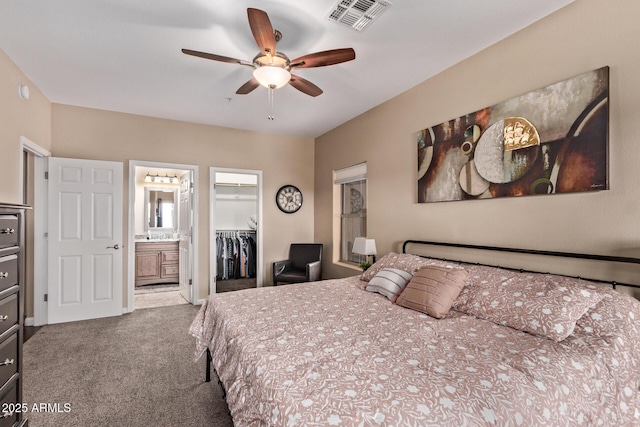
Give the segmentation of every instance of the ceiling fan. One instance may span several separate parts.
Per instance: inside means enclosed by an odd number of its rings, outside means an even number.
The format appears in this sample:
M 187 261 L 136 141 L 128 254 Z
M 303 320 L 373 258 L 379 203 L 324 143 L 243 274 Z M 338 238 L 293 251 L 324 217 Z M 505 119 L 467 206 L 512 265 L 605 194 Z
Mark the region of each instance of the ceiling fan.
M 355 51 L 351 48 L 336 49 L 313 53 L 290 60 L 286 55 L 276 50 L 276 43 L 281 39 L 282 35 L 278 30 L 274 30 L 266 12 L 253 8 L 248 8 L 247 11 L 249 24 L 254 38 L 260 50 L 251 62 L 204 52 L 182 49 L 185 54 L 222 62 L 239 64 L 254 68 L 253 77 L 237 90 L 236 94 L 248 94 L 261 85 L 271 90 L 279 88 L 289 83 L 295 88 L 306 94 L 314 97 L 323 93 L 322 89 L 305 79 L 290 73 L 291 69 L 298 68 L 306 68 L 326 66 L 346 62 L 355 59 Z

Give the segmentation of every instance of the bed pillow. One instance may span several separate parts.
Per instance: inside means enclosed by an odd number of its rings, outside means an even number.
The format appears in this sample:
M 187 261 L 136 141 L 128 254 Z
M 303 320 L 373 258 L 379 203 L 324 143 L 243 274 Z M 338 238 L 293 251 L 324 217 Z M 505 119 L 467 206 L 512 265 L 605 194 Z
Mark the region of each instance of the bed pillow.
M 420 268 L 432 265 L 453 268 L 459 268 L 456 264 L 449 262 L 421 257 L 416 255 L 408 254 L 402 254 L 391 252 L 386 254 L 377 261 L 359 277 L 364 281 L 369 281 L 374 277 L 384 268 L 394 268 L 406 271 L 412 274 L 419 270 Z
M 491 267 L 469 266 L 470 277 L 467 285 L 453 305 L 454 309 L 492 322 L 536 335 L 543 336 L 558 342 L 562 341 L 572 333 L 578 320 L 592 307 L 602 300 L 603 295 L 588 282 L 578 279 L 550 274 L 522 273 L 497 269 Z
M 572 335 L 590 335 L 601 338 L 622 336 L 626 342 L 628 337 L 634 337 L 630 339 L 636 340 L 637 332 L 640 328 L 638 324 L 638 319 L 640 319 L 640 307 L 637 301 L 631 296 L 609 288 L 597 287 L 598 291 L 604 294 L 601 301 L 588 310 L 576 323 L 576 327 Z
M 370 292 L 376 292 L 381 294 L 393 301 L 398 293 L 402 291 L 412 277 L 412 274 L 403 270 L 394 268 L 383 268 L 367 283 L 366 290 Z
M 398 305 L 425 313 L 436 318 L 442 318 L 446 316 L 455 300 L 463 288 L 468 277 L 468 273 L 463 269 L 454 269 L 445 267 L 433 266 L 418 270 L 394 303 Z

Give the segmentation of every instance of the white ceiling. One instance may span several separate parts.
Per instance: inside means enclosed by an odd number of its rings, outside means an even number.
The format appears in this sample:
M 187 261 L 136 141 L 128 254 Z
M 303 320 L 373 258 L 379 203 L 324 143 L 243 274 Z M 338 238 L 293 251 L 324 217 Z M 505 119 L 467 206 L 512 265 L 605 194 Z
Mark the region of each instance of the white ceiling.
M 357 116 L 568 4 L 574 0 L 392 0 L 393 5 L 362 33 L 330 21 L 326 17 L 335 0 L 271 0 L 5 0 L 0 3 L 0 47 L 52 102 L 249 130 L 309 137 L 316 137 Z M 251 77 L 251 69 L 245 66 L 216 62 L 183 54 L 180 49 L 187 48 L 250 61 L 258 51 L 247 21 L 246 7 L 254 7 L 267 11 L 274 28 L 284 33 L 277 48 L 292 58 L 319 51 L 351 47 L 357 52 L 355 61 L 327 67 L 299 69 L 295 73 L 324 89 L 323 95 L 313 98 L 287 85 L 275 92 L 275 120 L 268 121 L 268 91 L 261 87 L 246 95 L 236 95 L 235 91 Z

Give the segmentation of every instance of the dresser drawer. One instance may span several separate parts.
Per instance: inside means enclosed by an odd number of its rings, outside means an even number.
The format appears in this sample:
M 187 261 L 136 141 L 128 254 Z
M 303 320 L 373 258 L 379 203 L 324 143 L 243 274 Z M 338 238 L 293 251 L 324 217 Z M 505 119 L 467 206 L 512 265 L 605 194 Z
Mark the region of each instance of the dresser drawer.
M 15 405 L 10 405 L 13 404 L 21 403 L 19 399 L 17 383 L 18 379 L 18 374 L 15 374 L 15 377 L 10 382 L 2 387 L 0 394 L 0 408 L 15 409 Z M 19 412 L 15 411 L 11 412 L 4 412 L 0 411 L 0 427 L 10 427 L 14 425 L 14 423 L 18 421 Z
M 18 259 L 17 255 L 11 255 L 0 258 L 0 291 L 8 288 L 16 284 L 18 280 Z
M 18 319 L 18 294 L 16 293 L 0 300 L 0 335 L 6 331 L 12 326 L 17 323 Z
M 14 333 L 1 343 L 0 344 L 0 384 L 4 384 L 17 372 L 18 366 L 17 362 L 18 346 L 18 336 Z
M 0 247 L 12 246 L 16 246 L 18 243 L 19 233 L 18 224 L 19 224 L 17 215 L 0 215 Z

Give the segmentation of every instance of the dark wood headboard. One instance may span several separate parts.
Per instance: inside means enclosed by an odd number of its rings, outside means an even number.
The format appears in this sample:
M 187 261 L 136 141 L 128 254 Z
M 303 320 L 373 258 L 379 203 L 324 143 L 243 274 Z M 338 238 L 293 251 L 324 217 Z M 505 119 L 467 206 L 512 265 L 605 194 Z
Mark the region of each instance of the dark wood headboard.
M 542 259 L 549 257 L 564 259 L 568 262 L 580 260 L 581 261 L 600 263 L 602 265 L 607 265 L 610 270 L 618 270 L 615 265 L 632 265 L 636 267 L 640 267 L 640 258 L 579 253 L 538 250 L 456 243 L 415 240 L 405 240 L 402 246 L 402 253 L 413 253 L 418 255 L 441 259 L 454 262 L 483 265 L 535 273 L 551 273 L 580 278 L 586 280 L 608 284 L 615 288 L 619 286 L 640 289 L 640 284 L 628 283 L 600 277 L 589 277 L 588 275 L 559 273 L 554 271 L 527 267 L 523 268 L 501 262 L 514 255 L 532 256 Z M 493 253 L 495 257 L 491 262 L 478 262 L 464 258 L 453 259 L 449 256 L 443 257 L 424 253 L 429 247 L 441 249 L 445 248 L 449 253 L 454 252 L 458 256 L 469 250 Z M 640 282 L 640 268 L 631 273 Z M 416 251 L 408 251 L 409 247 L 421 248 Z M 492 262 L 497 258 L 503 258 L 496 263 Z M 541 260 L 540 265 L 547 266 L 545 262 Z M 603 269 L 595 267 L 599 270 Z

